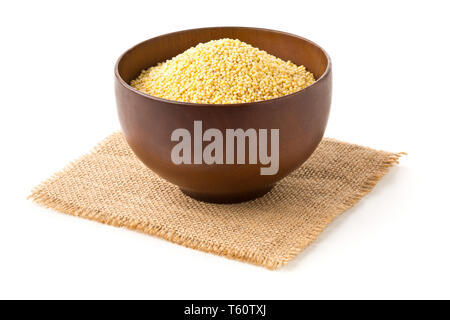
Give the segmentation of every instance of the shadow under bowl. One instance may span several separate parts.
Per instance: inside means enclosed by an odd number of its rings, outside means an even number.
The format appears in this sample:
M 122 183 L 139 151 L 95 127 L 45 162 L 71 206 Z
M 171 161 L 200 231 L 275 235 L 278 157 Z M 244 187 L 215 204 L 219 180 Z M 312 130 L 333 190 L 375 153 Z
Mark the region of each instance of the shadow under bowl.
M 242 27 L 213 27 L 180 31 L 156 37 L 143 42 L 126 51 L 118 60 L 115 69 L 115 91 L 119 118 L 126 140 L 137 157 L 149 168 L 163 178 L 176 185 L 186 194 L 198 200 L 220 203 L 230 203 L 250 200 L 265 194 L 281 179 L 303 164 L 314 151 L 322 139 L 329 115 L 331 100 L 331 61 L 326 52 L 313 42 L 295 35 L 272 30 Z M 171 58 L 200 43 L 223 38 L 238 39 L 284 60 L 289 60 L 298 65 L 303 65 L 314 74 L 316 81 L 313 85 L 295 93 L 278 98 L 253 103 L 231 104 L 198 104 L 173 101 L 159 98 L 140 92 L 129 85 L 143 70 Z M 261 168 L 270 166 L 259 163 L 249 164 L 249 143 L 247 139 L 245 164 L 206 164 L 201 158 L 199 164 L 174 163 L 171 156 L 172 150 L 179 142 L 171 139 L 174 130 L 182 128 L 187 129 L 192 137 L 191 150 L 192 157 L 210 143 L 201 139 L 194 131 L 194 121 L 201 121 L 202 133 L 211 128 L 218 129 L 226 138 L 226 129 L 244 129 L 267 130 L 269 143 L 267 147 L 271 151 L 270 133 L 272 129 L 279 129 L 278 164 L 278 172 L 270 175 L 261 175 Z M 234 145 L 234 155 L 238 154 L 237 141 Z M 223 145 L 224 159 L 226 150 L 224 138 Z

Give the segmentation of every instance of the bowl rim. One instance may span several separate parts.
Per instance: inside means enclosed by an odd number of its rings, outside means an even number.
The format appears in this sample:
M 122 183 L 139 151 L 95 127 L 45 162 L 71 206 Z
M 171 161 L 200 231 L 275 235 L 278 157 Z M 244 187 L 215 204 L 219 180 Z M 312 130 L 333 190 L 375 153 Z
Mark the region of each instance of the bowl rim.
M 133 46 L 120 55 L 116 62 L 114 69 L 115 78 L 125 88 L 137 94 L 150 99 L 170 104 L 178 105 L 202 107 L 233 107 L 248 106 L 258 104 L 258 105 L 271 102 L 279 101 L 283 99 L 288 99 L 294 96 L 303 94 L 315 86 L 329 75 L 331 71 L 331 59 L 327 52 L 320 46 L 316 43 L 306 38 L 290 33 L 272 29 L 253 27 L 231 26 L 218 26 L 214 27 L 210 27 L 194 28 L 171 32 L 147 39 Z M 137 47 L 148 41 L 164 37 L 170 35 L 195 31 L 197 30 L 220 29 L 220 28 L 237 29 L 246 29 L 260 31 L 268 31 L 294 37 L 300 39 L 313 45 L 320 49 L 327 59 L 327 66 L 323 74 L 312 84 L 303 89 L 290 94 L 275 98 L 253 102 L 222 104 L 218 104 L 196 103 L 179 101 L 162 98 L 145 93 L 136 89 L 127 83 L 121 76 L 119 72 L 119 65 L 125 55 Z

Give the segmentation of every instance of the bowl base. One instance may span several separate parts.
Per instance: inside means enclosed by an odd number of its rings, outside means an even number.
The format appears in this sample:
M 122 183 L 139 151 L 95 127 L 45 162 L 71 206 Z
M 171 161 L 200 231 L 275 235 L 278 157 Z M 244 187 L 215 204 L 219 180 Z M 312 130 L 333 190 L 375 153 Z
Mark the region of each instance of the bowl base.
M 212 203 L 222 203 L 220 204 L 238 203 L 253 200 L 263 196 L 271 190 L 274 186 L 270 186 L 263 189 L 242 193 L 220 194 L 215 194 L 205 193 L 180 189 L 184 194 L 196 200 Z

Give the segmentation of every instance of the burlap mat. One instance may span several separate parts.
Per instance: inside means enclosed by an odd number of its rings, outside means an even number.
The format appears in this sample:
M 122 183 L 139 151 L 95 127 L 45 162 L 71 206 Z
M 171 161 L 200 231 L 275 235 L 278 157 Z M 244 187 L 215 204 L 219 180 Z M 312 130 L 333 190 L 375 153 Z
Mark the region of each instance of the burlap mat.
M 401 154 L 389 153 L 325 138 L 316 151 L 304 165 L 279 183 L 272 191 L 262 198 L 241 204 L 210 204 L 194 200 L 180 192 L 178 188 L 155 175 L 134 156 L 121 133 L 115 133 L 103 141 L 90 153 L 82 157 L 37 187 L 30 196 L 35 202 L 62 212 L 108 224 L 141 231 L 192 248 L 256 264 L 273 269 L 285 264 L 311 243 L 334 218 L 352 206 L 374 187 L 376 183 L 398 159 Z

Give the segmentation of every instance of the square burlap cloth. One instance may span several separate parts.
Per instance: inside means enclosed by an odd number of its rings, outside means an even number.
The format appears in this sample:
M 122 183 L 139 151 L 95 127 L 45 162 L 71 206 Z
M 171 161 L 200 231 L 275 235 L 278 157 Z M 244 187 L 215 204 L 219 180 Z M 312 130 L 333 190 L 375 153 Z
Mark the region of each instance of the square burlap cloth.
M 112 225 L 131 229 L 154 235 L 184 246 L 252 263 L 274 269 L 287 263 L 312 242 L 334 218 L 352 206 L 373 188 L 377 182 L 399 158 L 401 154 L 379 151 L 330 139 L 324 139 L 309 160 L 302 166 L 277 184 L 275 188 L 265 196 L 255 200 L 238 204 L 210 204 L 194 200 L 180 192 L 177 187 L 160 178 L 140 162 L 131 151 L 121 133 L 114 133 L 103 141 L 89 154 L 83 156 L 34 189 L 30 196 L 35 202 L 58 211 Z

